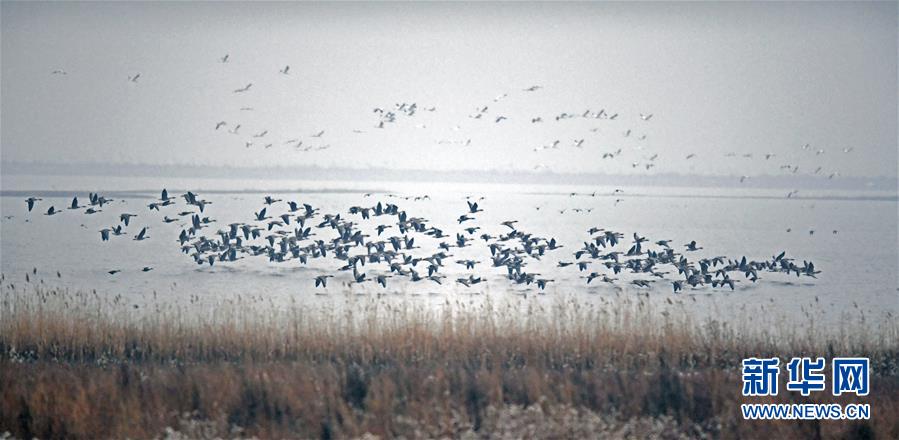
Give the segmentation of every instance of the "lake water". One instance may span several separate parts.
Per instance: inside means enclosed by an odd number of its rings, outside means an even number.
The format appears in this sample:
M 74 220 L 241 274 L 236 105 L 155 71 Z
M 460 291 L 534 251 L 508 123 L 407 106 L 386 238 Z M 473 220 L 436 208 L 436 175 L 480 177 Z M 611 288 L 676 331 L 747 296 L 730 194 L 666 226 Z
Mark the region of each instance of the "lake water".
M 745 190 L 698 188 L 607 188 L 593 187 L 339 182 L 76 178 L 18 176 L 4 180 L 0 229 L 0 267 L 8 282 L 24 286 L 25 275 L 38 268 L 31 281 L 76 290 L 96 290 L 99 295 L 119 295 L 138 306 L 153 298 L 172 307 L 214 307 L 237 296 L 263 298 L 267 304 L 301 303 L 318 306 L 336 303 L 348 294 L 439 304 L 451 299 L 477 300 L 488 296 L 543 302 L 572 297 L 588 302 L 648 294 L 647 301 L 692 309 L 698 318 L 788 325 L 803 320 L 812 311 L 823 326 L 861 319 L 869 326 L 894 321 L 899 309 L 897 238 L 897 204 L 895 194 L 851 192 L 803 192 L 800 198 L 786 198 L 783 190 Z M 423 218 L 449 236 L 439 239 L 414 232 L 416 249 L 404 252 L 420 258 L 434 254 L 440 241 L 453 244 L 462 227 L 479 226 L 471 246 L 451 249 L 439 273 L 446 275 L 442 285 L 426 280 L 415 283 L 404 277 L 392 277 L 386 289 L 373 283 L 351 284 L 351 272 L 336 270 L 346 263 L 330 257 L 272 264 L 265 255 L 202 267 L 181 251 L 177 235 L 189 225 L 189 217 L 178 217 L 179 211 L 198 211 L 179 196 L 188 188 L 210 203 L 203 214 L 216 221 L 199 232 L 212 240 L 232 222 L 251 223 L 266 196 L 309 204 L 320 210 L 312 223 L 315 240 L 334 238 L 334 230 L 314 228 L 326 212 L 354 221 L 370 240 L 377 239 L 376 225 L 392 225 L 380 239 L 397 234 L 396 217 L 387 215 L 365 220 L 346 211 L 352 206 L 394 203 L 411 217 Z M 704 249 L 686 253 L 690 261 L 717 256 L 766 260 L 783 251 L 800 264 L 810 259 L 821 272 L 816 278 L 764 272 L 754 284 L 735 271 L 736 290 L 702 287 L 674 295 L 670 280 L 678 279 L 676 268 L 666 264 L 659 268 L 668 273 L 664 279 L 622 272 L 614 285 L 582 278 L 591 271 L 612 275 L 610 270 L 594 262 L 585 273 L 573 266 L 557 267 L 558 261 L 577 262 L 573 253 L 591 239 L 591 226 L 622 233 L 624 237 L 616 249 L 625 253 L 635 232 L 649 239 L 645 248 L 660 249 L 652 243 L 666 238 L 677 252 L 684 252 L 684 244 L 694 240 Z M 564 247 L 547 252 L 540 260 L 526 258 L 525 271 L 553 281 L 541 292 L 536 285 L 514 284 L 507 279 L 505 267 L 492 267 L 488 248 L 480 234 L 501 235 L 511 230 L 500 222 L 517 219 L 516 229 L 555 240 Z M 66 209 L 75 194 L 86 205 L 88 190 L 116 199 L 94 215 Z M 98 230 L 120 223 L 119 213 L 137 214 L 124 235 L 102 242 Z M 178 203 L 152 212 L 147 207 L 165 186 Z M 473 196 L 484 210 L 460 227 L 456 219 L 467 212 L 466 196 Z M 468 288 L 454 281 L 472 274 L 487 281 Z M 335 274 L 325 289 L 313 287 L 315 275 Z M 388 272 L 384 263 L 361 267 L 370 276 Z M 472 271 L 454 262 L 462 258 L 481 261 Z M 24 199 L 32 195 L 43 198 L 29 214 Z M 285 201 L 269 206 L 269 215 L 287 212 Z M 629 283 L 637 278 L 655 280 L 647 290 Z M 149 226 L 147 241 L 131 240 L 143 226 Z M 43 215 L 51 204 L 64 212 L 53 216 Z M 426 261 L 414 268 L 426 275 Z M 180 221 L 163 223 L 165 215 Z M 252 243 L 267 244 L 262 238 Z

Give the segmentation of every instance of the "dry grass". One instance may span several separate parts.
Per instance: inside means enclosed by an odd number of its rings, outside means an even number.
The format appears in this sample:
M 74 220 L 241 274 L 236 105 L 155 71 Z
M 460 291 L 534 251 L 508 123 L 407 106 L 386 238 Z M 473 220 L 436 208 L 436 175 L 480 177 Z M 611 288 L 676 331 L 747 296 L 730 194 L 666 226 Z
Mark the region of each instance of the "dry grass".
M 417 302 L 348 298 L 344 304 L 324 311 L 296 305 L 279 306 L 256 301 L 230 303 L 204 315 L 186 309 L 149 306 L 140 314 L 116 300 L 105 300 L 92 293 L 12 287 L 3 286 L 0 308 L 0 431 L 24 438 L 276 437 L 315 438 L 371 436 L 419 438 L 424 437 L 619 437 L 623 438 L 738 437 L 899 438 L 899 332 L 896 325 L 875 329 L 848 321 L 842 332 L 825 335 L 810 331 L 785 337 L 738 329 L 713 321 L 697 322 L 675 308 L 658 309 L 637 296 L 595 307 L 561 298 L 544 305 L 529 301 L 447 302 L 436 308 Z M 802 355 L 826 357 L 864 355 L 872 359 L 872 395 L 862 398 L 835 398 L 824 392 L 807 398 L 786 391 L 771 401 L 860 402 L 872 404 L 872 420 L 861 422 L 762 422 L 741 420 L 739 403 L 763 401 L 741 398 L 739 366 L 743 357 Z

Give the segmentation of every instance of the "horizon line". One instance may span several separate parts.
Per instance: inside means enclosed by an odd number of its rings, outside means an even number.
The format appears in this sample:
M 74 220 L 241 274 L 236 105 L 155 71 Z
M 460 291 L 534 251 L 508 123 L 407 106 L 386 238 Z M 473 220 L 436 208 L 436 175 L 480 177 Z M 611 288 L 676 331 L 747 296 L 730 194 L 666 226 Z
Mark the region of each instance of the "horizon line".
M 0 158 L 0 170 L 4 176 L 58 176 L 129 177 L 154 178 L 162 177 L 226 179 L 301 180 L 324 181 L 365 180 L 386 182 L 423 182 L 514 183 L 573 185 L 682 186 L 713 186 L 759 188 L 817 187 L 821 189 L 859 189 L 896 191 L 899 186 L 899 176 L 837 176 L 831 179 L 817 175 L 783 175 L 761 174 L 740 180 L 742 176 L 721 174 L 688 174 L 667 172 L 648 174 L 626 173 L 611 173 L 596 171 L 561 172 L 550 169 L 533 170 L 515 169 L 422 169 L 317 165 L 319 164 L 258 166 L 222 165 L 89 162 L 4 161 Z M 304 170 L 303 176 L 273 176 L 271 171 L 286 172 L 292 170 Z M 359 172 L 375 173 L 360 180 Z

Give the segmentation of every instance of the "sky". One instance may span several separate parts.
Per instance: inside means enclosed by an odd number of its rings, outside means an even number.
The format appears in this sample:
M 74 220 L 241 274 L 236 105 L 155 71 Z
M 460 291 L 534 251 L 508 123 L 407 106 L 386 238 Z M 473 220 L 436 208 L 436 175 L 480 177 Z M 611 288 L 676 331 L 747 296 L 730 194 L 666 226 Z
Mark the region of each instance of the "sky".
M 619 174 L 673 173 L 715 175 L 800 174 L 895 177 L 897 173 L 897 3 L 365 3 L 145 3 L 5 2 L 0 3 L 0 161 L 7 165 L 19 162 L 143 164 L 254 167 L 296 165 L 438 170 L 541 170 Z M 374 109 L 395 110 L 395 104 L 415 102 L 418 110 L 377 128 L 380 116 Z M 616 120 L 579 116 L 601 111 Z M 555 119 L 565 112 L 579 117 Z M 247 92 L 233 92 L 252 82 Z M 471 118 L 487 105 L 480 119 Z

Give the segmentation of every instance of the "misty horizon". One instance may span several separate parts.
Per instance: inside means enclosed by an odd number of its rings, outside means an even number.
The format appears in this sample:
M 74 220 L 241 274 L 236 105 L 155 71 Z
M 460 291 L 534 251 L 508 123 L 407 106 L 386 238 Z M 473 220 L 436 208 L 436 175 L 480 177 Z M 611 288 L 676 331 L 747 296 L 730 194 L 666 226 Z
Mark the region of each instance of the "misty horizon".
M 895 197 L 897 186 L 896 178 L 879 176 L 859 177 L 838 176 L 832 179 L 803 175 L 759 175 L 748 178 L 731 175 L 700 175 L 671 172 L 648 175 L 620 174 L 597 172 L 555 172 L 551 170 L 509 170 L 503 169 L 483 170 L 461 169 L 452 170 L 396 169 L 373 167 L 350 167 L 307 165 L 254 166 L 206 166 L 183 164 L 146 164 L 70 163 L 15 162 L 0 164 L 3 183 L 0 187 L 9 188 L 9 180 L 17 176 L 46 177 L 60 176 L 157 178 L 238 179 L 312 181 L 353 181 L 359 183 L 402 182 L 520 184 L 598 186 L 655 186 L 784 189 L 867 190 L 890 192 Z M 14 192 L 26 190 L 47 190 L 47 187 L 14 188 Z
M 233 3 L 41 3 L 3 2 L 0 163 L 71 162 L 250 167 L 314 165 L 341 168 L 540 171 L 645 176 L 664 174 L 754 176 L 788 174 L 897 177 L 896 3 L 658 4 L 474 4 L 462 9 L 449 4 L 339 4 L 283 3 L 262 6 Z M 378 109 L 393 110 L 403 104 L 418 106 L 416 115 L 379 123 Z

